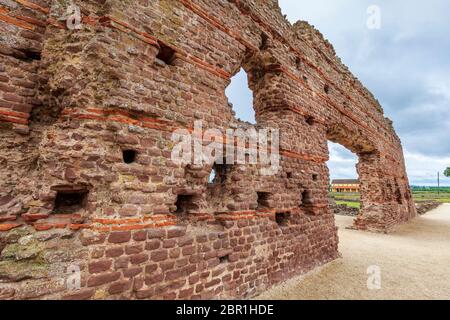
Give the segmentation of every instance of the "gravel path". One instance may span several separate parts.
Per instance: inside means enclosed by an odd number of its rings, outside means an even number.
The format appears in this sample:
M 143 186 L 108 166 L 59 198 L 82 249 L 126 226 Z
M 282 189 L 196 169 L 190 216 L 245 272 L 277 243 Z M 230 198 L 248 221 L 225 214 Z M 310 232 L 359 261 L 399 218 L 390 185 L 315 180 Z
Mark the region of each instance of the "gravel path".
M 336 223 L 339 228 L 339 235 L 340 241 L 339 248 L 343 257 L 305 275 L 290 280 L 260 295 L 255 299 L 291 299 L 295 300 L 310 299 L 450 299 L 450 204 L 444 204 L 438 208 L 420 217 L 409 223 L 399 226 L 396 231 L 388 235 L 370 233 L 346 229 L 352 222 L 352 217 L 336 216 Z M 367 286 L 367 268 L 373 265 L 379 266 L 381 273 L 381 289 L 375 290 L 369 290 Z

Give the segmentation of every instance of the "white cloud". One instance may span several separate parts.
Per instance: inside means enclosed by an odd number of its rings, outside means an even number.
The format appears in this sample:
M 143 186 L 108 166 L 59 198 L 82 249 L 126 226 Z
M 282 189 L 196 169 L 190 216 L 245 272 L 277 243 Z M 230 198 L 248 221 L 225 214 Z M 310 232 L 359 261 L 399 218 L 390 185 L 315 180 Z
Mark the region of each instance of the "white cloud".
M 409 152 L 406 149 L 405 155 L 407 170 L 409 175 L 410 183 L 416 185 L 435 186 L 437 183 L 437 173 L 440 172 L 441 174 L 441 185 L 450 186 L 450 179 L 443 176 L 442 174 L 446 167 L 450 167 L 450 157 L 434 157 L 428 156 L 421 154 Z
M 441 182 L 441 186 L 450 186 L 450 178 L 443 177 L 443 172 L 445 168 L 450 166 L 450 157 L 439 157 L 427 156 L 422 154 L 410 152 L 405 149 L 405 159 L 410 182 L 412 185 L 429 186 L 437 186 L 437 173 L 440 172 Z M 338 144 L 329 143 L 330 159 L 327 164 L 329 168 L 331 179 L 349 179 L 358 177 L 355 166 L 358 161 L 357 156 Z
M 448 16 L 450 9 L 450 0 L 431 0 L 425 2 L 402 0 L 379 0 L 375 3 L 371 0 L 278 0 L 282 11 L 293 24 L 298 20 L 305 20 L 316 26 L 333 45 L 337 53 L 354 74 L 374 93 L 383 106 L 387 117 L 393 119 L 394 125 L 406 151 L 405 156 L 410 183 L 417 185 L 433 185 L 438 171 L 443 171 L 450 163 L 450 74 L 450 38 L 448 34 L 450 23 Z M 330 146 L 331 159 L 328 164 L 332 178 L 351 178 L 356 177 L 355 165 L 357 161 L 355 156 L 338 146 Z M 252 120 L 251 100 L 244 75 L 239 74 L 239 80 L 226 91 L 235 103 L 235 108 L 244 120 Z M 368 6 L 374 4 L 381 6 L 381 30 L 368 30 L 366 25 Z M 449 184 L 450 179 L 443 178 L 443 182 Z
M 330 159 L 327 164 L 330 172 L 330 179 L 350 179 L 359 177 L 356 171 L 357 156 L 352 153 L 341 145 L 329 142 L 328 146 L 330 154 Z

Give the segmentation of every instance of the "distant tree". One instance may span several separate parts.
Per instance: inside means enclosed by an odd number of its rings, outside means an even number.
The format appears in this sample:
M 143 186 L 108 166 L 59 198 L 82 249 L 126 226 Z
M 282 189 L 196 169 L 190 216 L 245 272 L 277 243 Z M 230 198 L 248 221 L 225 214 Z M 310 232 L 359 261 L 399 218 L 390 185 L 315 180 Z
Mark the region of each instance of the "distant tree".
M 445 171 L 444 170 L 444 174 L 446 177 L 450 177 L 450 167 L 447 167 Z

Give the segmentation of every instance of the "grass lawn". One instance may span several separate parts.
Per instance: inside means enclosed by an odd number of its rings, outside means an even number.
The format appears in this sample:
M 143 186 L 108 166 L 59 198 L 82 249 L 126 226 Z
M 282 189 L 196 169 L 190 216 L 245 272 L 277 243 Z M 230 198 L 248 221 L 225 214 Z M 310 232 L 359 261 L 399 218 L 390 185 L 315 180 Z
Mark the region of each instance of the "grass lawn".
M 360 194 L 358 193 L 330 193 L 330 196 L 338 200 L 339 201 L 354 201 L 359 202 L 360 200 Z
M 450 203 L 450 194 L 448 191 L 444 191 L 438 194 L 436 190 L 430 191 L 413 191 L 413 198 L 415 202 L 434 201 L 445 203 Z M 337 204 L 345 204 L 349 206 L 349 207 L 360 208 L 360 193 L 330 193 L 330 196 L 334 198 Z
M 413 199 L 418 202 L 432 200 L 444 203 L 450 203 L 450 193 L 446 192 L 440 193 L 434 192 L 436 191 L 431 192 L 423 191 L 413 191 Z
M 433 191 L 413 191 L 413 197 L 414 201 L 418 202 L 429 201 L 435 201 L 445 203 L 450 203 L 450 193 L 445 191 L 438 194 L 434 189 Z M 351 206 L 355 207 L 354 201 L 359 203 L 360 198 L 359 193 L 330 193 L 330 196 L 336 199 L 336 202 L 342 202 L 347 203 L 347 202 L 352 204 Z
M 344 204 L 348 206 L 349 207 L 360 209 L 360 202 L 355 202 L 347 201 L 349 202 L 343 201 L 336 201 L 336 204 L 340 205 Z

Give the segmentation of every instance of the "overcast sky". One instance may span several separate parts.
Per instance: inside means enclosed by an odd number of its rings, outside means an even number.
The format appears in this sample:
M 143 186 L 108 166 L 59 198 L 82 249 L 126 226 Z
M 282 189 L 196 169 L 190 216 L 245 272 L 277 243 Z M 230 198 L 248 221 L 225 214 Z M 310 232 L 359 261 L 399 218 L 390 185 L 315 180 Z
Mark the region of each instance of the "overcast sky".
M 395 127 L 403 143 L 410 182 L 415 185 L 435 185 L 437 172 L 442 172 L 450 164 L 450 0 L 409 1 L 405 0 L 381 0 L 377 1 L 357 0 L 279 0 L 283 12 L 292 23 L 298 20 L 305 20 L 316 26 L 334 46 L 337 53 L 349 68 L 378 99 L 384 108 L 386 116 L 392 119 Z M 249 121 L 253 120 L 252 100 L 251 93 L 246 87 L 247 81 L 244 73 L 240 73 L 227 90 L 227 94 L 234 105 L 238 117 Z M 329 163 L 331 178 L 356 178 L 355 164 L 357 160 L 351 153 L 338 145 L 330 144 L 331 161 Z M 381 10 L 381 28 L 373 31 L 367 27 L 368 7 L 376 4 Z M 450 180 L 441 176 L 443 184 L 450 185 Z

